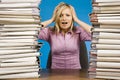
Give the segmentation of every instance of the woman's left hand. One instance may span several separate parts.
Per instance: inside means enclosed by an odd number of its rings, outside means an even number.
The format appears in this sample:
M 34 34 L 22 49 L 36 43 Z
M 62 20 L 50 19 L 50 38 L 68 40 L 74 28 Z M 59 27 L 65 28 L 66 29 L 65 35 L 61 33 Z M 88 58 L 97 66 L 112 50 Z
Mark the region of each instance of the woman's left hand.
M 75 22 L 78 22 L 78 18 L 76 14 L 75 9 L 71 6 L 73 19 Z
M 84 22 L 79 19 L 78 18 L 75 11 L 73 7 L 71 5 L 73 19 L 74 21 L 75 22 L 81 26 L 82 28 L 86 30 L 86 31 L 91 33 L 91 28 L 93 27 Z

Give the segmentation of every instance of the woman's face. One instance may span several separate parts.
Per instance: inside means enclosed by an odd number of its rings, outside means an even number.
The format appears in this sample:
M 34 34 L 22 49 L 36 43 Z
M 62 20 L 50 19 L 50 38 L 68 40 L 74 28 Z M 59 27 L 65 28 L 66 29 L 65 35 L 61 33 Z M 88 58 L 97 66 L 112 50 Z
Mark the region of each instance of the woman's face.
M 71 12 L 69 8 L 67 8 L 63 10 L 60 16 L 59 24 L 61 29 L 64 31 L 66 31 L 70 29 L 72 21 L 72 16 Z

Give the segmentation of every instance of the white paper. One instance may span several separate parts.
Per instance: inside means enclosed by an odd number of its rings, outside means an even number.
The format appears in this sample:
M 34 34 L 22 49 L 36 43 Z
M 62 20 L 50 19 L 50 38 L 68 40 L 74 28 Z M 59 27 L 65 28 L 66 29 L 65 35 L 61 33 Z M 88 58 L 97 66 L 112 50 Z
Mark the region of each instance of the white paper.
M 120 62 L 120 57 L 109 57 L 109 54 L 108 57 L 97 57 L 97 61 L 102 62 L 102 61 L 105 62 Z
M 38 52 L 36 53 L 25 53 L 21 54 L 23 53 L 19 54 L 14 54 L 10 55 L 12 54 L 8 55 L 0 55 L 0 59 L 4 60 L 7 59 L 12 58 L 16 58 L 29 57 L 35 57 L 40 55 L 40 53 Z
M 28 16 L 22 15 L 24 16 L 14 15 L 8 15 L 10 14 L 6 15 L 2 15 L 1 13 L 0 17 L 3 18 L 17 18 L 30 19 L 40 19 L 40 17 L 36 15 L 34 16 L 30 16 L 26 15 Z
M 99 17 L 98 15 L 97 19 L 104 20 L 110 20 L 108 19 L 116 20 L 116 19 L 120 20 L 120 16 L 105 16 L 107 17 L 103 16 L 105 17 Z
M 20 62 L 18 63 L 2 63 L 1 62 L 0 67 L 14 67 L 17 66 L 15 67 L 19 66 L 17 67 L 22 66 L 33 66 L 34 64 L 34 66 L 38 65 L 38 62 Z
M 19 47 L 26 46 L 34 46 L 38 44 L 36 43 L 25 43 L 13 42 L 10 43 L 8 42 L 9 43 L 5 42 L 7 43 L 0 42 L 0 47 L 8 47 L 12 46 L 10 47 L 15 46 L 21 46 Z
M 30 53 L 34 52 L 33 53 L 38 51 L 36 49 L 32 49 L 20 50 L 16 50 L 12 49 L 14 50 L 0 50 L 0 55 L 11 54 L 13 54 L 18 53 L 16 54 L 20 53 L 18 54 L 23 53 Z
M 103 11 L 111 11 L 120 10 L 120 6 L 95 6 L 94 5 L 93 10 L 97 10 L 96 11 L 98 10 Z
M 37 24 L 12 24 L 14 25 L 10 24 L 12 25 L 8 24 L 4 24 L 6 25 L 0 25 L 0 27 L 11 27 L 9 28 L 13 27 L 17 28 L 15 27 L 20 28 L 21 28 L 24 27 L 22 28 L 33 27 L 31 28 L 37 27 L 41 27 L 41 25 Z
M 39 78 L 41 76 L 37 73 L 39 72 L 31 72 L 30 73 L 26 73 L 16 74 L 6 75 L 2 75 L 1 74 L 0 79 L 7 79 L 20 78 Z
M 97 62 L 97 67 L 100 68 L 115 68 L 119 69 L 120 67 L 120 63 L 114 62 Z
M 25 2 L 23 3 L 28 2 L 40 2 L 42 0 L 1 0 L 1 2 L 8 3 L 22 3 Z
M 39 66 L 24 66 L 22 67 L 8 67 L 0 68 L 0 71 L 8 71 L 17 70 L 30 69 L 39 69 Z
M 93 0 L 96 2 L 119 2 L 120 0 Z
M 25 10 L 27 11 L 23 10 L 11 11 L 2 11 L 1 9 L 0 14 L 20 14 L 19 12 L 21 12 L 21 14 L 26 14 L 39 13 L 39 11 L 38 10 L 32 11 L 34 10 Z
M 107 79 L 119 80 L 120 78 L 120 77 L 110 76 L 96 76 L 96 78 Z
M 105 3 L 99 3 L 96 5 L 101 6 L 111 6 L 120 5 L 120 2 L 114 2 L 110 3 L 112 2 L 109 2 Z
M 22 47 L 18 46 L 11 46 L 13 47 L 9 46 L 11 47 L 0 47 L 0 50 L 28 50 L 33 49 L 31 50 L 36 49 L 37 49 L 36 46 L 20 46 Z M 1 54 L 1 53 L 0 52 L 0 54 Z
M 2 40 L 7 39 L 9 40 L 14 39 L 38 39 L 34 36 L 3 36 L 1 37 L 0 35 L 0 39 Z
M 6 42 L 13 43 L 37 43 L 37 40 L 33 39 L 14 39 L 10 40 L 6 39 L 2 39 L 1 41 L 0 39 L 0 44 L 1 42 L 5 42 L 8 43 Z
M 116 45 L 120 45 L 120 40 L 114 39 L 97 39 L 97 40 L 93 38 L 92 41 L 92 43 L 103 44 L 111 44 Z
M 31 19 L 27 19 L 15 18 L 0 18 L 0 23 L 5 24 L 12 23 L 10 24 L 15 23 L 20 23 L 18 24 L 22 23 L 26 24 L 27 23 L 39 23 L 40 21 L 39 20 Z
M 120 24 L 120 20 L 99 20 L 98 18 L 98 23 L 105 24 Z
M 9 35 L 8 36 L 14 35 L 18 36 L 19 35 L 25 35 L 23 36 L 28 35 L 28 36 L 31 35 L 29 36 L 34 35 L 32 36 L 38 35 L 37 32 L 38 31 L 22 31 L 24 32 L 20 31 L 22 32 L 11 32 L 7 33 L 3 32 L 5 33 L 2 32 L 0 35 L 5 36 Z
M 100 33 L 95 34 L 97 33 L 94 34 L 93 32 L 93 38 L 95 35 L 96 38 L 107 39 L 120 39 L 120 34 L 118 33 L 110 33 L 102 32 L 98 32 Z
M 37 61 L 37 57 L 24 57 L 22 58 L 14 58 L 8 59 L 0 60 L 1 63 L 10 62 L 25 62 L 29 61 L 33 62 Z M 36 53 L 35 52 L 35 54 L 36 54 Z M 18 56 L 19 56 L 19 55 L 18 54 Z
M 120 45 L 116 45 L 104 44 L 92 44 L 93 47 L 92 48 L 103 50 L 120 50 Z
M 101 57 L 109 57 L 107 56 L 112 57 L 119 57 L 120 56 L 119 51 L 120 53 L 120 50 L 90 50 L 90 54 Z
M 39 4 L 37 3 L 0 3 L 0 8 L 25 8 L 27 7 L 32 8 L 36 8 L 34 7 L 38 8 L 39 6 Z
M 40 70 L 38 69 L 25 69 L 21 70 L 12 70 L 4 71 L 0 71 L 0 74 L 3 74 L 1 75 L 6 74 L 11 74 L 15 73 L 16 74 L 23 73 L 27 72 L 25 73 L 30 72 L 38 72 Z
M 120 69 L 111 69 L 113 68 L 109 69 L 101 68 L 96 68 L 96 71 L 101 71 L 105 72 L 103 71 L 108 72 L 120 72 Z
M 105 17 L 109 16 L 107 17 L 112 16 L 120 16 L 120 14 L 119 13 L 113 14 L 109 13 L 103 14 L 98 13 L 96 14 L 95 15 L 103 17 L 104 16 Z M 102 25 L 102 24 L 101 23 L 101 25 Z

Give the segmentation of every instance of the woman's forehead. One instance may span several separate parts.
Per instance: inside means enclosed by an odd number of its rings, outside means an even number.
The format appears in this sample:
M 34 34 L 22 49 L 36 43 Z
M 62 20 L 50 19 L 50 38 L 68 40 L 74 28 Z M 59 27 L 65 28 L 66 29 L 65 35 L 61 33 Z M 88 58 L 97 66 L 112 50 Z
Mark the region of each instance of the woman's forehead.
M 66 13 L 70 13 L 71 15 L 71 11 L 70 8 L 66 8 L 62 10 L 61 14 Z

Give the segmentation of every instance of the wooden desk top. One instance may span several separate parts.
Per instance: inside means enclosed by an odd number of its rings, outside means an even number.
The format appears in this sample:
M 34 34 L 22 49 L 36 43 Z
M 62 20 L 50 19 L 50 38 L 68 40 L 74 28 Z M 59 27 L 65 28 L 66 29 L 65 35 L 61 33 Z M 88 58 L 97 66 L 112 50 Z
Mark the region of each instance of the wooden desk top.
M 59 69 L 61 70 L 40 70 L 39 74 L 40 72 L 40 78 L 38 79 L 11 79 L 14 80 L 102 80 L 100 79 L 90 79 L 88 73 L 88 71 L 86 70 L 65 70 Z
M 40 72 L 41 73 L 41 77 L 40 78 L 41 80 L 98 80 L 98 79 L 90 79 L 90 78 L 88 78 L 90 76 L 88 75 L 88 71 L 87 70 L 62 70 L 60 69 L 60 70 L 42 70 Z M 99 79 L 99 80 L 101 80 Z

